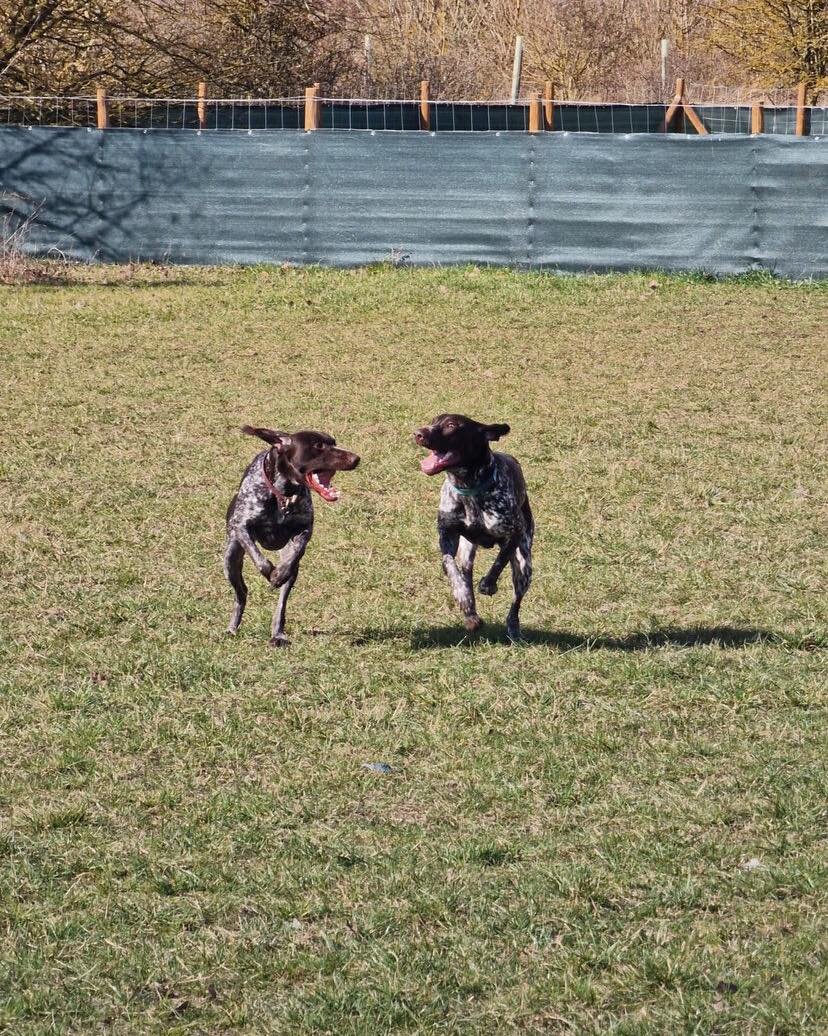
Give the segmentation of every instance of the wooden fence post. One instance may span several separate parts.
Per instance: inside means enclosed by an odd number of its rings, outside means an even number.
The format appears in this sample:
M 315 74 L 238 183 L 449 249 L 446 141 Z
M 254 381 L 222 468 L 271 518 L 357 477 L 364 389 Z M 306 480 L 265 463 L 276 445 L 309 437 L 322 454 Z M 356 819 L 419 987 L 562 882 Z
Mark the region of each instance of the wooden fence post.
M 796 109 L 796 123 L 795 132 L 797 136 L 804 136 L 806 132 L 806 115 L 807 83 L 800 83 L 798 87 Z
M 202 130 L 206 128 L 206 97 L 207 91 L 205 82 L 199 82 L 197 86 L 197 95 L 198 99 L 197 106 L 197 113 L 199 129 Z
M 430 130 L 429 82 L 423 79 L 420 83 L 420 126 L 421 130 Z
M 550 81 L 546 81 L 545 85 L 544 104 L 544 129 L 550 131 L 554 129 L 554 84 Z
M 541 129 L 541 108 L 540 95 L 537 92 L 529 94 L 528 98 L 529 104 L 529 124 L 528 128 L 530 133 L 538 133 Z
M 682 105 L 684 113 L 687 118 L 696 130 L 699 135 L 707 135 L 708 131 L 684 95 Z
M 97 102 L 97 129 L 103 129 L 109 128 L 109 119 L 106 93 L 104 89 L 99 87 L 96 92 Z
M 516 104 L 519 96 L 522 67 L 523 43 L 523 37 L 519 35 L 515 37 L 515 44 L 511 90 L 511 103 Z
M 676 81 L 674 97 L 666 113 L 663 127 L 663 131 L 667 132 L 674 117 L 676 112 L 681 105 L 684 92 L 684 79 L 679 77 Z
M 763 102 L 759 101 L 752 106 L 751 111 L 751 134 L 760 134 L 764 132 L 764 109 Z
M 696 130 L 699 135 L 707 135 L 708 131 L 687 99 L 685 91 L 685 82 L 684 78 L 677 78 L 676 83 L 676 91 L 673 99 L 666 113 L 662 131 L 666 132 L 669 128 L 671 122 L 680 107 L 686 117 Z
M 305 93 L 304 127 L 306 131 L 313 131 L 318 129 L 318 104 L 317 93 L 318 87 L 314 85 L 306 88 Z

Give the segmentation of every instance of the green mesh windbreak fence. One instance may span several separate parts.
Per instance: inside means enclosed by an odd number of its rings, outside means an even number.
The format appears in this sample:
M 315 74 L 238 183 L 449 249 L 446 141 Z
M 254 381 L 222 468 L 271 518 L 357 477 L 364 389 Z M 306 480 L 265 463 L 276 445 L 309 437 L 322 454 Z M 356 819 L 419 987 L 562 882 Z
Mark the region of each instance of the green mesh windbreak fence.
M 59 253 L 75 258 L 120 261 L 138 259 L 188 263 L 319 263 L 343 266 L 386 260 L 423 264 L 489 263 L 577 271 L 653 268 L 726 274 L 765 269 L 794 279 L 828 275 L 828 142 L 821 138 L 609 134 L 343 133 L 273 131 L 190 133 L 156 131 L 0 128 L 0 216 L 9 224 L 28 219 L 25 247 L 33 254 Z

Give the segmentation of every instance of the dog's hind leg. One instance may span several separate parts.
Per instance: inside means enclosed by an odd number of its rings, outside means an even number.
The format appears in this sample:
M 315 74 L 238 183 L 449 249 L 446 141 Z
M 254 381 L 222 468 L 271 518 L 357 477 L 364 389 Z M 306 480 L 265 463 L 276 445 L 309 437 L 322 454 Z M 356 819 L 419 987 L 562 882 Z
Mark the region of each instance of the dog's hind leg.
M 248 591 L 242 575 L 242 570 L 245 552 L 243 546 L 238 540 L 231 536 L 227 542 L 224 558 L 224 572 L 234 591 L 236 599 L 236 603 L 227 630 L 228 634 L 235 634 L 242 620 L 247 599 Z
M 506 623 L 507 636 L 511 642 L 520 641 L 521 635 L 519 612 L 521 603 L 530 586 L 532 577 L 532 549 L 534 529 L 532 514 L 527 501 L 523 508 L 526 521 L 526 527 L 510 560 L 514 592 L 514 598 L 508 613 Z

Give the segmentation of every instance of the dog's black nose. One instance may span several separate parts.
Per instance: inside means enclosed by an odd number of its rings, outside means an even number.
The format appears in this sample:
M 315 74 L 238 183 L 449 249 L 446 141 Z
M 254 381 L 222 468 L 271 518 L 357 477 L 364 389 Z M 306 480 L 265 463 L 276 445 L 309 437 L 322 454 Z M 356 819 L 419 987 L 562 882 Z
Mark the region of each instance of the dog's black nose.
M 424 430 L 418 428 L 413 434 L 414 441 L 419 445 L 423 446 L 425 445 L 424 438 Z

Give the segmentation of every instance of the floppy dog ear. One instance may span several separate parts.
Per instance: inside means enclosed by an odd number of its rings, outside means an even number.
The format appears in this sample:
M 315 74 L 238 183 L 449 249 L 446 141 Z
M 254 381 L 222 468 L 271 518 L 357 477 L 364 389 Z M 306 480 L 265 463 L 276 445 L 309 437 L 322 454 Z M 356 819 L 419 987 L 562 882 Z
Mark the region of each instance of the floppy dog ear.
M 259 438 L 280 450 L 283 449 L 291 444 L 291 436 L 287 433 L 265 428 L 243 425 L 240 430 L 245 434 Z
M 490 441 L 494 441 L 498 440 L 503 436 L 509 433 L 510 427 L 508 424 L 502 423 L 500 424 L 492 424 L 484 427 L 486 438 Z

